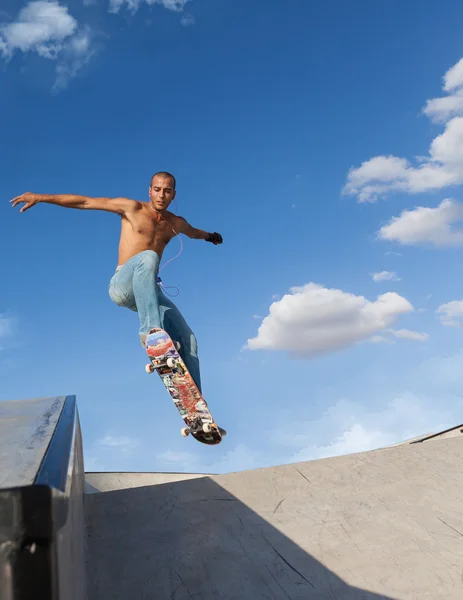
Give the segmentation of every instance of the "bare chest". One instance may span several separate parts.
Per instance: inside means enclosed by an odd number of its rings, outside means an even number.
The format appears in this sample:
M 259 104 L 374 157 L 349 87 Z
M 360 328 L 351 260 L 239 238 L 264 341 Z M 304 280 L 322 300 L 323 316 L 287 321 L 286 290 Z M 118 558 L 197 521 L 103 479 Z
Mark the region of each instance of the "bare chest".
M 173 231 L 172 224 L 167 220 L 158 218 L 156 214 L 151 214 L 151 212 L 143 211 L 143 214 L 139 214 L 131 218 L 131 219 L 127 224 L 131 230 L 132 235 L 149 240 L 155 241 L 159 240 L 167 243 L 173 237 Z

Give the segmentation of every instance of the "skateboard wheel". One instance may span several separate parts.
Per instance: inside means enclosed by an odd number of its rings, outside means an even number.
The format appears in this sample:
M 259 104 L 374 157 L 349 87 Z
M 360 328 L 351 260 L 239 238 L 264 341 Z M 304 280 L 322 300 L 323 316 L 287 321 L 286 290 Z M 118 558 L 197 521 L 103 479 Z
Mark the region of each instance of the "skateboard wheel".
M 202 427 L 204 433 L 210 433 L 212 429 L 211 424 L 207 423 L 204 423 Z
M 153 373 L 155 369 L 151 362 L 145 366 L 146 373 L 147 372 L 149 374 Z
M 168 358 L 166 362 L 167 366 L 170 368 L 174 368 L 176 366 L 177 362 L 174 358 Z
M 187 428 L 182 428 L 181 430 L 181 434 L 183 437 L 187 437 L 189 434 L 189 429 Z

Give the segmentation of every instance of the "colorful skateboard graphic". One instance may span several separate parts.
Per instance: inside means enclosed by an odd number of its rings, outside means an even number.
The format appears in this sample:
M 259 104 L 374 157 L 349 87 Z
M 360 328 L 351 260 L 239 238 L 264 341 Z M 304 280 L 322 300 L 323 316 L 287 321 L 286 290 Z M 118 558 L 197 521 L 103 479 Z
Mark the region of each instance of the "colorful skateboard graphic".
M 146 351 L 150 361 L 146 366 L 146 372 L 151 373 L 157 371 L 186 425 L 181 431 L 182 435 L 186 437 L 190 434 L 201 443 L 212 445 L 220 443 L 226 431 L 217 426 L 209 410 L 206 402 L 199 391 L 184 362 L 170 337 L 163 329 L 155 328 L 149 331 L 146 340 Z

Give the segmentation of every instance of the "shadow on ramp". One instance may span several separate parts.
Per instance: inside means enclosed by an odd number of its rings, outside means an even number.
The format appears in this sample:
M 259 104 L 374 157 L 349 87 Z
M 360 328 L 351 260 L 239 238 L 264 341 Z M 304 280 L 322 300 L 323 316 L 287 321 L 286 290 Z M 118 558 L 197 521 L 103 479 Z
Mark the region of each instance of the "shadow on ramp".
M 295 494 L 269 506 L 253 485 L 252 471 L 244 482 L 245 503 L 229 490 L 237 485 L 243 486 L 242 473 L 223 479 L 226 489 L 208 477 L 172 483 L 106 492 L 86 496 L 89 592 L 91 600 L 130 600 L 153 599 L 178 600 L 306 600 L 310 599 L 363 600 L 403 600 L 414 597 L 414 593 L 398 598 L 371 592 L 358 586 L 367 565 L 356 564 L 356 550 L 353 546 L 353 556 L 343 555 L 343 574 L 352 563 L 352 579 L 356 580 L 357 586 L 349 584 L 300 547 L 297 541 L 316 549 L 322 538 L 320 530 L 320 514 L 316 529 L 311 528 L 316 510 L 310 504 L 310 496 Z M 332 553 L 328 558 L 331 568 L 339 559 L 338 542 L 328 530 L 323 543 L 323 555 L 332 547 Z M 375 589 L 384 588 L 381 580 L 385 575 L 378 569 Z M 252 509 L 253 504 L 259 507 L 259 514 Z

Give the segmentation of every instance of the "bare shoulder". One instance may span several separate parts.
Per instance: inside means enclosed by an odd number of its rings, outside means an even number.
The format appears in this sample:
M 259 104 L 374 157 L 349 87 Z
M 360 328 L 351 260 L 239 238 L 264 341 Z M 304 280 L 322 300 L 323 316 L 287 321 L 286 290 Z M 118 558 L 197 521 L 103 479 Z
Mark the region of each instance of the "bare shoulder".
M 169 215 L 169 219 L 174 227 L 175 227 L 178 233 L 180 233 L 184 231 L 189 225 L 185 218 L 182 217 L 169 212 L 168 215 Z
M 144 209 L 144 206 L 146 203 L 128 198 L 123 197 L 112 198 L 111 202 L 121 216 L 134 214 Z
M 134 212 L 142 210 L 146 207 L 147 203 L 141 201 L 123 197 L 116 199 L 124 206 L 127 211 Z

